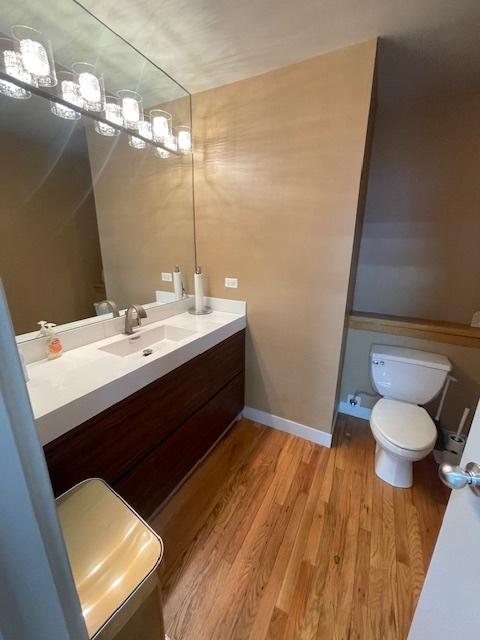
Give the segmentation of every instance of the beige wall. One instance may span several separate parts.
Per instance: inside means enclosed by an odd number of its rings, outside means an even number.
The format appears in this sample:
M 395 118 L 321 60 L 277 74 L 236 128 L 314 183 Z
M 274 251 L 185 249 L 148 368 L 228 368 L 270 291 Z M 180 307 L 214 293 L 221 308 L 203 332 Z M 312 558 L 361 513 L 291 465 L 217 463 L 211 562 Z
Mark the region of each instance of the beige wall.
M 330 432 L 333 418 L 356 217 L 375 62 L 376 42 L 371 41 L 193 96 L 195 143 L 195 184 L 198 260 L 208 277 L 209 292 L 213 295 L 248 300 L 248 328 L 246 402 L 251 407 Z M 224 288 L 225 276 L 238 277 L 238 290 Z
M 377 111 L 365 216 L 354 302 L 355 310 L 466 323 L 470 323 L 473 312 L 480 309 L 480 290 L 478 242 L 480 237 L 480 190 L 479 167 L 480 132 L 480 94 L 477 94 Z
M 440 343 L 412 338 L 352 329 L 348 329 L 346 350 L 341 385 L 340 399 L 346 403 L 348 394 L 352 394 L 359 390 L 374 392 L 370 382 L 369 361 L 369 352 L 372 344 L 383 344 L 407 347 L 446 355 L 453 364 L 452 374 L 458 379 L 457 383 L 451 385 L 447 398 L 442 416 L 442 423 L 451 430 L 456 430 L 465 407 L 470 407 L 472 411 L 468 424 L 470 424 L 480 393 L 480 349 Z M 362 396 L 362 405 L 366 407 L 372 407 L 376 399 Z M 431 402 L 427 408 L 434 416 L 438 405 L 438 398 Z
M 167 159 L 157 159 L 151 150 L 135 150 L 128 145 L 128 138 L 125 134 L 115 138 L 101 137 L 89 129 L 88 140 L 107 295 L 123 308 L 132 303 L 142 303 L 155 301 L 155 290 L 173 291 L 172 283 L 161 281 L 162 272 L 172 272 L 177 264 L 182 268 L 186 290 L 191 291 L 194 267 L 194 236 L 191 156 L 171 156 Z M 180 121 L 185 122 L 185 114 Z
M 60 324 L 94 315 L 93 302 L 98 299 L 94 287 L 101 279 L 102 270 L 94 201 L 91 192 L 91 178 L 85 139 L 81 150 L 81 139 L 77 137 L 77 153 L 72 153 L 66 148 L 59 154 L 59 144 L 49 145 L 2 132 L 1 139 L 3 152 L 0 166 L 1 222 L 0 245 L 0 275 L 3 280 L 14 325 L 17 334 L 38 330 L 38 320 L 47 320 Z

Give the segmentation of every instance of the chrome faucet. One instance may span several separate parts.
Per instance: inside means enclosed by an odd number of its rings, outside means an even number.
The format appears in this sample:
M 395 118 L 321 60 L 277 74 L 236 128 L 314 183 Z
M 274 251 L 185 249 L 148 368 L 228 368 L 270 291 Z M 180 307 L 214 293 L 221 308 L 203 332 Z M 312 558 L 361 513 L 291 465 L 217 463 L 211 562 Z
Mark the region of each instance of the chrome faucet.
M 134 334 L 134 326 L 141 326 L 141 319 L 147 317 L 146 311 L 142 305 L 131 304 L 128 308 L 125 313 L 125 334 L 130 335 Z

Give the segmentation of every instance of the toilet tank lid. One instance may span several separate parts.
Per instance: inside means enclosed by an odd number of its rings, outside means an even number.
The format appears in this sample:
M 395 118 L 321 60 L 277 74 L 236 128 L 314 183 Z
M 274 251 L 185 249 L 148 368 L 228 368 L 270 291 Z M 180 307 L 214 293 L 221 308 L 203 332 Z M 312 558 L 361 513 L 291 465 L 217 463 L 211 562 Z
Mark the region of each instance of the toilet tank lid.
M 429 352 L 425 352 L 420 350 L 386 345 L 373 344 L 371 348 L 370 356 L 372 360 L 395 361 L 447 371 L 451 371 L 452 365 L 446 356 Z

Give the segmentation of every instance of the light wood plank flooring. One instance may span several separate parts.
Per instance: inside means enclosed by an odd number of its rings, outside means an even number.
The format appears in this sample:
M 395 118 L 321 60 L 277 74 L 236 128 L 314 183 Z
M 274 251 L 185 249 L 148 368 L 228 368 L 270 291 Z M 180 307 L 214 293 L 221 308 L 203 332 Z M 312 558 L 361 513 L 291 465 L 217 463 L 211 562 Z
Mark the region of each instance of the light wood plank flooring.
M 435 466 L 431 458 L 416 464 L 413 489 L 395 489 L 379 480 L 374 473 L 374 442 L 366 422 L 340 415 L 337 425 L 334 447 L 330 450 L 243 419 L 235 426 L 167 504 L 152 523 L 165 541 L 164 606 L 167 631 L 174 640 L 289 640 L 332 639 L 405 640 L 443 516 L 447 494 L 437 477 Z

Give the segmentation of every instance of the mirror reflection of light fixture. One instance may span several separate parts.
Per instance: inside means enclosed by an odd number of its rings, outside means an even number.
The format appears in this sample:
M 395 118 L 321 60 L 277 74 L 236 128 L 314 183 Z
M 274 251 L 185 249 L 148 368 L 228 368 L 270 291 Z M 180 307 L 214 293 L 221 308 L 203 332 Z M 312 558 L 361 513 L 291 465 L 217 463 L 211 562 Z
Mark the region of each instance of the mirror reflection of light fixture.
M 143 118 L 143 100 L 141 95 L 134 91 L 125 89 L 117 92 L 117 96 L 120 98 L 122 107 L 123 117 L 123 123 L 126 129 L 138 130 L 139 123 Z
M 192 148 L 191 133 L 191 128 L 185 124 L 181 126 L 177 127 L 177 140 L 178 150 L 184 153 L 190 152 Z
M 81 94 L 79 85 L 74 80 L 74 75 L 72 72 L 60 71 L 58 75 L 58 87 L 57 92 L 60 97 L 71 104 L 84 109 L 84 100 Z M 81 118 L 81 113 L 69 108 L 62 104 L 51 100 L 50 107 L 53 114 L 64 119 L 71 120 L 77 120 Z
M 54 87 L 57 83 L 53 54 L 50 40 L 46 39 L 40 31 L 24 25 L 14 25 L 11 30 L 13 37 L 18 43 L 18 49 L 21 54 L 24 68 L 34 77 L 38 85 L 42 87 Z
M 175 151 L 177 151 L 178 147 L 176 135 L 170 134 L 167 139 L 164 143 L 168 150 Z
M 90 63 L 80 62 L 72 64 L 72 69 L 76 80 L 80 88 L 80 92 L 85 104 L 85 109 L 95 112 L 103 111 L 105 106 L 105 94 L 103 76 L 97 72 L 96 67 Z
M 165 149 L 159 147 L 155 147 L 154 154 L 155 152 L 156 157 L 160 158 L 161 159 L 166 159 L 170 157 L 170 152 Z
M 112 124 L 122 126 L 123 124 L 123 114 L 119 99 L 117 97 L 108 95 L 105 100 L 104 111 L 105 119 L 112 123 Z M 103 122 L 95 121 L 94 127 L 96 132 L 102 135 L 110 137 L 117 136 L 120 134 L 120 130 Z
M 140 149 L 145 149 L 146 145 L 146 142 L 140 138 L 139 138 L 135 136 L 129 136 L 128 139 L 129 146 L 133 147 L 131 148 L 142 150 Z
M 152 129 L 150 121 L 147 119 L 142 119 L 138 124 L 138 133 L 142 136 L 148 140 L 152 140 Z M 139 149 L 143 149 L 148 145 L 145 141 L 135 136 L 129 136 L 129 144 L 132 148 Z
M 158 109 L 150 110 L 150 114 L 152 126 L 153 140 L 156 142 L 165 143 L 168 139 L 171 133 L 172 123 L 172 115 L 164 110 Z
M 190 153 L 192 146 L 191 128 L 185 125 L 178 127 L 176 136 L 173 131 L 171 114 L 161 109 L 150 110 L 150 119 L 144 118 L 143 99 L 138 92 L 127 89 L 119 90 L 115 96 L 106 96 L 103 76 L 94 65 L 84 62 L 73 63 L 71 72 L 60 70 L 58 74 L 59 83 L 56 98 L 50 91 L 46 94 L 37 87 L 56 87 L 58 82 L 51 42 L 39 30 L 23 25 L 16 25 L 11 28 L 13 38 L 0 36 L 0 71 L 4 77 L 0 79 L 0 94 L 17 99 L 28 99 L 33 92 L 49 99 L 51 112 L 62 119 L 75 120 L 81 118 L 81 111 L 104 112 L 103 122 L 95 119 L 95 132 L 105 136 L 118 136 L 121 130 L 127 129 L 129 145 L 136 149 L 144 149 L 152 143 L 161 143 L 164 148 L 155 147 L 154 151 L 159 158 L 168 158 L 171 153 Z
M 15 50 L 16 43 L 12 39 L 4 37 L 0 37 L 0 70 L 13 78 L 24 82 L 33 86 L 37 84 L 35 78 L 24 68 L 22 56 L 20 52 Z M 12 83 L 2 79 L 0 81 L 0 93 L 9 97 L 17 99 L 27 99 L 31 97 L 31 92 Z
M 146 118 L 145 118 L 139 122 L 138 131 L 138 133 L 148 140 L 153 140 L 152 126 L 150 121 Z

